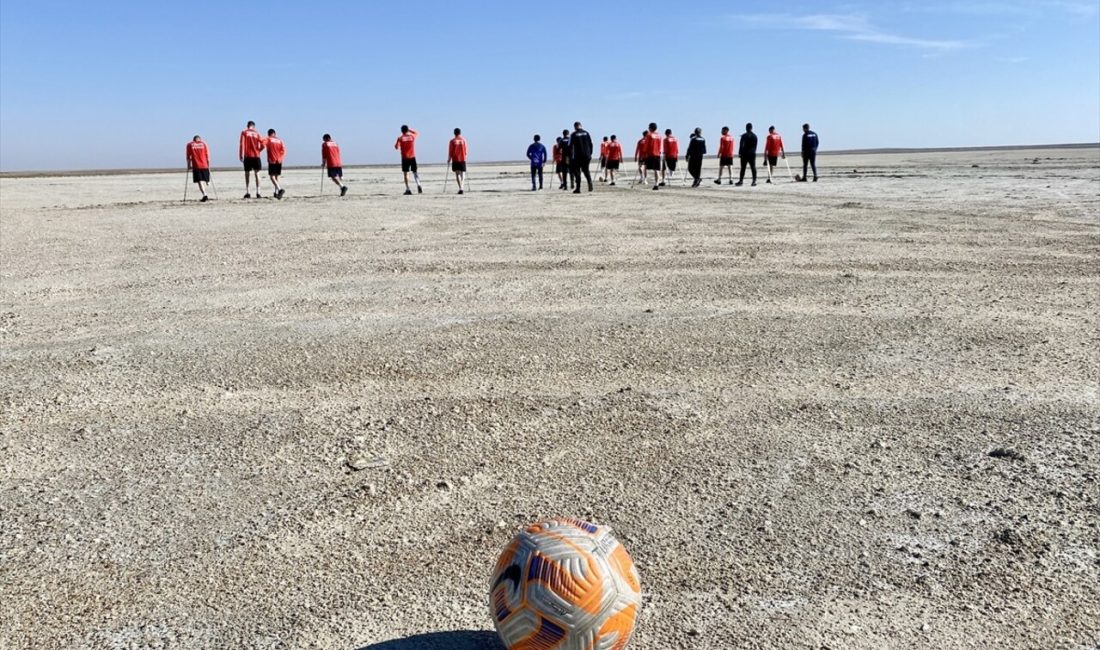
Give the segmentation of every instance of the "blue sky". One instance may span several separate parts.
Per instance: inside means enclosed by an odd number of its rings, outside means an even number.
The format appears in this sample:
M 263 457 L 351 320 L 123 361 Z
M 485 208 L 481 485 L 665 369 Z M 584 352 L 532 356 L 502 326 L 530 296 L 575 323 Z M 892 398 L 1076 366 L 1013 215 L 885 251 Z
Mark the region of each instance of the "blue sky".
M 167 167 L 183 164 L 183 145 L 196 132 L 211 144 L 215 165 L 236 165 L 236 136 L 249 118 L 285 137 L 290 165 L 318 164 L 320 135 L 329 131 L 342 146 L 345 164 L 396 162 L 392 144 L 402 122 L 422 131 L 418 157 L 427 162 L 443 159 L 451 129 L 460 125 L 470 140 L 472 160 L 519 159 L 535 131 L 547 138 L 579 118 L 596 137 L 615 132 L 628 141 L 652 120 L 683 134 L 697 125 L 713 136 L 721 125 L 774 124 L 792 141 L 805 120 L 821 134 L 823 149 L 1100 142 L 1100 0 L 916 2 L 654 2 L 382 1 L 321 4 L 310 2 L 115 2 L 4 0 L 0 5 L 0 166 L 1 170 Z

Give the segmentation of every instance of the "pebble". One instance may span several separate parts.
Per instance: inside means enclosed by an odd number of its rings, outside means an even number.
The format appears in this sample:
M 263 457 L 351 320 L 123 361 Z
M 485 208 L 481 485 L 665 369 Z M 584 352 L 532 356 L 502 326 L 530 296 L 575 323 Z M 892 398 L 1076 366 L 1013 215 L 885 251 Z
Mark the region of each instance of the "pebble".
M 389 465 L 389 461 L 383 457 L 377 456 L 352 456 L 347 461 L 347 466 L 354 471 L 385 467 Z

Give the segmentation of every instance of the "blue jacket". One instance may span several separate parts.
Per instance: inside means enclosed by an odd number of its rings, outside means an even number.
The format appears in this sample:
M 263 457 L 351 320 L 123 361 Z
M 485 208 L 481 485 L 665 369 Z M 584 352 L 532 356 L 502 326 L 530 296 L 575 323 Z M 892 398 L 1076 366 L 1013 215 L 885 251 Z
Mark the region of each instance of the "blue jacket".
M 541 143 L 534 143 L 529 146 L 526 154 L 531 163 L 532 166 L 543 166 L 547 159 L 547 150 L 545 146 Z

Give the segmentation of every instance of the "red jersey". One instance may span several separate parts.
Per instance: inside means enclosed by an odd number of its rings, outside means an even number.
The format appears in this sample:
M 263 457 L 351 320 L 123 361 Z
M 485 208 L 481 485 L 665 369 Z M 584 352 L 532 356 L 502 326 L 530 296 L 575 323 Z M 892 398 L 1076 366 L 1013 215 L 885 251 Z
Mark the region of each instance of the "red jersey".
M 263 137 L 253 128 L 249 128 L 241 132 L 239 147 L 239 158 L 258 158 L 264 147 Z
M 186 157 L 189 167 L 196 169 L 209 169 L 209 149 L 205 142 L 199 141 L 192 141 L 187 144 L 186 149 Z
M 467 158 L 467 141 L 461 136 L 457 136 L 450 141 L 448 152 L 449 159 L 455 162 L 466 162 Z
M 285 157 L 285 146 L 282 140 L 273 136 L 264 139 L 263 142 L 267 152 L 267 161 L 270 165 L 272 163 L 281 164 Z
M 647 147 L 646 146 L 646 137 L 644 137 L 637 142 L 635 151 L 634 156 L 635 160 L 643 160 L 646 156 Z
M 784 150 L 783 142 L 779 133 L 767 134 L 765 146 L 765 156 L 779 156 Z
M 397 138 L 394 148 L 400 150 L 402 159 L 408 159 L 415 158 L 415 141 L 418 135 L 417 131 L 411 129 Z
M 322 149 L 321 149 L 323 165 L 329 168 L 342 167 L 340 149 L 334 141 L 322 142 Z
M 600 157 L 607 158 L 608 154 L 610 142 L 602 142 L 600 148 Z
M 613 141 L 608 144 L 607 151 L 607 161 L 622 161 L 623 153 L 621 144 L 617 141 Z
M 668 159 L 674 159 L 678 158 L 679 149 L 678 140 L 673 136 L 666 136 L 664 139 L 664 147 L 665 157 Z
M 735 147 L 735 137 L 727 134 L 720 137 L 718 156 L 721 158 L 730 158 L 734 157 Z
M 552 147 L 552 158 L 555 163 L 562 163 L 562 153 L 558 144 L 554 144 Z
M 646 151 L 647 157 L 654 158 L 654 157 L 658 158 L 661 156 L 662 148 L 662 137 L 656 132 L 649 132 L 646 137 L 647 144 Z

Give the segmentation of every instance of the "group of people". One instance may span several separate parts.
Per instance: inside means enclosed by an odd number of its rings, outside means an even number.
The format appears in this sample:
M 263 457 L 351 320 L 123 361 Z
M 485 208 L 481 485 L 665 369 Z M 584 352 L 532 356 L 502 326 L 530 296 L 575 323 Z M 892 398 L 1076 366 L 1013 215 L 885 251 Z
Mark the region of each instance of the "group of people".
M 526 152 L 530 163 L 531 191 L 543 190 L 544 166 L 552 160 L 560 189 L 581 193 L 582 176 L 590 193 L 594 188 L 590 169 L 595 148 L 592 138 L 579 121 L 575 122 L 573 131 L 563 130 L 549 153 L 537 134 Z M 262 169 L 261 154 L 266 151 L 269 177 L 274 188 L 273 198 L 282 199 L 286 192 L 280 182 L 286 147 L 274 129 L 268 129 L 266 137 L 260 134 L 252 120 L 240 134 L 238 156 L 244 167 L 246 186 L 245 199 L 251 199 L 254 180 L 256 199 L 261 197 L 259 173 Z M 679 143 L 671 128 L 660 134 L 657 123 L 650 123 L 636 144 L 634 161 L 638 168 L 634 181 L 648 186 L 652 175 L 652 189 L 657 190 L 675 175 L 679 162 Z M 722 126 L 718 149 L 719 171 L 714 183 L 721 186 L 724 172 L 730 185 L 743 186 L 747 170 L 751 170 L 751 185 L 756 187 L 758 179 L 756 160 L 759 141 L 750 122 L 738 141 L 726 126 Z M 403 124 L 393 148 L 399 151 L 406 195 L 413 194 L 410 177 L 418 193 L 423 193 L 414 146 L 420 133 Z M 201 201 L 209 201 L 207 190 L 211 182 L 209 146 L 196 134 L 186 147 L 187 166 L 202 195 Z M 623 147 L 616 134 L 603 137 L 599 150 L 598 180 L 614 187 L 624 158 Z M 468 186 L 467 173 L 468 144 L 458 127 L 448 145 L 447 165 L 454 174 L 459 194 L 464 194 Z M 340 148 L 329 134 L 323 134 L 321 149 L 322 172 L 339 188 L 340 196 L 346 196 L 349 187 L 344 183 Z M 684 158 L 694 188 L 702 184 L 702 168 L 707 149 L 702 129 L 697 127 L 690 135 Z M 815 162 L 820 139 L 808 124 L 804 124 L 801 147 L 803 170 L 796 180 L 806 182 L 812 169 L 814 183 L 819 179 Z M 764 158 L 769 183 L 780 158 L 787 159 L 782 136 L 771 126 L 765 139 Z M 741 160 L 738 182 L 732 180 L 735 157 Z

